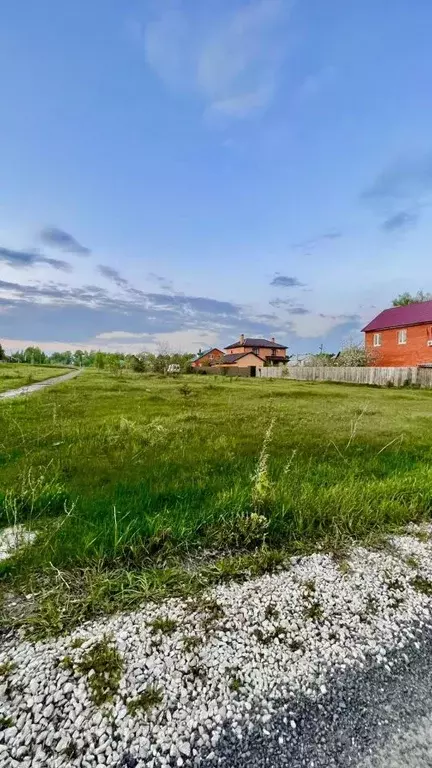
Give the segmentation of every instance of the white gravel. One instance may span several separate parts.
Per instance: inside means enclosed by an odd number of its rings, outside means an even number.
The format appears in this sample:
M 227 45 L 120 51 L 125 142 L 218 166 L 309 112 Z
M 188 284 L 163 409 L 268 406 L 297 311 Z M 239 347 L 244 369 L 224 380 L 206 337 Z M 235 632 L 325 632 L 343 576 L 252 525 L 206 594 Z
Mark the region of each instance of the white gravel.
M 0 561 L 8 559 L 16 550 L 29 544 L 36 538 L 36 533 L 26 530 L 24 526 L 20 525 L 16 525 L 0 530 Z
M 394 538 L 392 551 L 371 552 L 359 547 L 351 552 L 348 570 L 321 554 L 292 560 L 290 569 L 240 584 L 221 585 L 195 601 L 167 600 L 162 606 L 147 605 L 133 614 L 123 614 L 83 625 L 69 636 L 36 644 L 12 636 L 3 640 L 0 663 L 12 665 L 2 680 L 3 718 L 11 718 L 0 734 L 0 767 L 61 768 L 65 766 L 122 766 L 154 768 L 218 763 L 218 743 L 227 727 L 241 740 L 258 723 L 265 731 L 274 714 L 282 714 L 293 735 L 300 725 L 290 714 L 294 700 L 303 696 L 315 702 L 326 695 L 329 677 L 350 669 L 362 670 L 371 657 L 391 673 L 393 661 L 389 653 L 417 643 L 422 631 L 432 629 L 432 598 L 418 591 L 411 583 L 416 576 L 432 580 L 432 543 L 412 536 Z M 80 676 L 77 668 L 94 643 L 107 635 L 123 658 L 123 672 L 113 702 L 99 707 L 92 702 L 88 676 Z M 148 712 L 129 713 L 127 705 L 151 686 L 160 690 L 163 700 Z M 154 632 L 151 622 L 166 617 L 176 624 Z M 58 663 L 67 655 L 71 660 L 71 670 Z

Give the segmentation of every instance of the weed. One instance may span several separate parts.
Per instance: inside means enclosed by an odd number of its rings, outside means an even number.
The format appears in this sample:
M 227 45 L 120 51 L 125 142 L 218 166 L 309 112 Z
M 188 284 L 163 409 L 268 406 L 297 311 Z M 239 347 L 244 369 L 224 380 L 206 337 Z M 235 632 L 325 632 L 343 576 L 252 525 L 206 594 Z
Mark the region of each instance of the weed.
M 302 642 L 299 640 L 293 640 L 289 645 L 291 651 L 294 653 L 300 650 L 303 650 L 304 646 Z
M 13 727 L 14 723 L 13 719 L 11 717 L 3 715 L 0 714 L 0 732 L 3 730 Z
M 16 667 L 16 663 L 9 661 L 7 661 L 0 664 L 0 679 L 4 678 L 3 679 L 8 677 Z
M 230 680 L 229 687 L 232 692 L 238 692 L 241 686 L 241 682 L 239 678 L 235 677 L 234 677 Z
M 139 712 L 146 713 L 162 703 L 163 699 L 163 689 L 152 686 L 148 686 L 140 695 L 135 698 L 128 701 L 126 706 L 128 714 L 135 717 Z
M 64 751 L 64 755 L 71 760 L 73 760 L 78 757 L 79 752 L 76 744 L 74 740 L 70 740 Z
M 268 470 L 269 446 L 271 439 L 275 421 L 274 417 L 269 425 L 265 434 L 257 466 L 252 478 L 252 506 L 256 516 L 256 523 L 261 520 L 263 511 L 269 511 L 273 496 L 273 489 Z
M 73 649 L 77 649 L 81 648 L 84 642 L 84 640 L 85 639 L 77 637 L 79 638 L 74 638 L 71 644 L 71 648 Z
M 191 395 L 193 391 L 191 387 L 190 387 L 186 382 L 179 387 L 179 391 L 181 395 L 182 395 L 186 398 L 190 396 Z
M 75 671 L 82 675 L 87 676 L 93 702 L 98 706 L 100 706 L 112 700 L 117 692 L 119 683 L 123 669 L 123 661 L 121 655 L 108 637 L 104 636 L 101 640 L 96 642 L 92 647 L 85 652 L 79 661 L 75 666 Z
M 266 620 L 277 619 L 279 618 L 280 613 L 279 611 L 273 603 L 269 603 L 266 607 L 266 608 L 264 613 Z
M 342 575 L 346 575 L 352 571 L 352 566 L 347 560 L 343 559 L 339 561 L 338 562 L 338 566 L 340 571 Z
M 417 575 L 414 579 L 410 582 L 413 588 L 418 592 L 425 595 L 430 596 L 432 595 L 432 582 L 425 578 Z
M 406 565 L 407 565 L 412 568 L 418 568 L 419 566 L 419 562 L 417 558 L 413 556 L 408 556 L 405 560 Z
M 66 671 L 69 671 L 74 672 L 75 667 L 74 664 L 72 657 L 68 655 L 64 657 L 59 661 L 59 666 Z
M 287 631 L 284 627 L 279 625 L 269 632 L 265 633 L 260 628 L 256 628 L 253 632 L 253 634 L 259 643 L 263 645 L 269 645 L 277 639 L 285 637 L 287 633 Z
M 305 618 L 309 619 L 316 622 L 320 622 L 324 616 L 324 612 L 322 607 L 319 601 L 315 600 L 306 608 L 304 612 Z
M 386 582 L 387 589 L 391 592 L 405 591 L 405 584 L 400 580 L 396 578 L 397 579 L 391 579 Z
M 149 625 L 154 635 L 155 634 L 160 633 L 166 635 L 170 635 L 176 630 L 178 625 L 176 621 L 168 617 L 159 616 L 154 619 Z
M 183 647 L 186 652 L 190 652 L 194 650 L 199 647 L 202 643 L 202 639 L 197 636 L 185 636 L 183 639 Z
M 411 533 L 412 537 L 413 536 L 421 542 L 426 543 L 430 541 L 430 534 L 426 531 L 422 530 L 418 530 Z
M 379 604 L 377 598 L 370 594 L 368 594 L 366 598 L 365 605 L 365 611 L 367 615 L 371 615 L 373 616 L 377 614 L 379 609 Z

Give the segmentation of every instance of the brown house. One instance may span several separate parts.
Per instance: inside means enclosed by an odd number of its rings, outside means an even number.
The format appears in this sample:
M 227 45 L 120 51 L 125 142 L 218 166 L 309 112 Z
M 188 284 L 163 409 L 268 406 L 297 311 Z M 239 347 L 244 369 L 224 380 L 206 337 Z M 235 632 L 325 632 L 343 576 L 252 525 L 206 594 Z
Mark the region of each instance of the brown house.
M 208 349 L 202 352 L 200 351 L 196 357 L 191 363 L 192 367 L 195 368 L 205 367 L 218 364 L 219 360 L 225 355 L 222 351 L 217 348 L 211 348 L 213 349 Z
M 387 309 L 382 312 L 363 328 L 366 348 L 371 352 L 374 366 L 395 367 L 405 367 L 426 364 L 432 364 L 432 301 L 426 301 Z
M 276 343 L 274 337 L 270 340 L 259 338 L 252 338 L 246 337 L 242 334 L 237 342 L 225 347 L 227 353 L 221 361 L 221 365 L 228 364 L 234 364 L 238 366 L 252 366 L 263 367 L 264 364 L 273 365 L 279 365 L 287 362 L 289 359 L 286 354 L 287 347 Z M 233 356 L 238 359 L 232 360 Z

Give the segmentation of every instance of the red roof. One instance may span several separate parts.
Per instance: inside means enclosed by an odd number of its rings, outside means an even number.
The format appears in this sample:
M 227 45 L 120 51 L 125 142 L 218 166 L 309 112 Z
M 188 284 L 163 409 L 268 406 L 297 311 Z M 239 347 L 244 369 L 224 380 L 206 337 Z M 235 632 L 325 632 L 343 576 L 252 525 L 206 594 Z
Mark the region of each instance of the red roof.
M 432 301 L 415 303 L 404 306 L 393 307 L 385 310 L 378 315 L 367 325 L 362 329 L 364 332 L 375 331 L 379 331 L 388 329 L 415 325 L 427 323 L 432 323 Z

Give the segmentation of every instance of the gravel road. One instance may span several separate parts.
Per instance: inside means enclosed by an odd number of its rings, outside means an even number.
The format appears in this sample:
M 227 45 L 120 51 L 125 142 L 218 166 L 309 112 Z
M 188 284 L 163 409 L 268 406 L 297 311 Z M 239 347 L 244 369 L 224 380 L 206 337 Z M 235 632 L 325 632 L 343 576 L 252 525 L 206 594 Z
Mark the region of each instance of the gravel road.
M 339 563 L 324 554 L 292 559 L 282 571 L 241 583 L 218 586 L 194 601 L 168 600 L 160 605 L 147 604 L 132 614 L 123 614 L 84 624 L 68 636 L 33 644 L 15 634 L 4 635 L 0 653 L 3 705 L 0 733 L 0 768 L 52 768 L 110 766 L 114 768 L 150 768 L 206 766 L 232 768 L 329 768 L 351 766 L 358 768 L 421 768 L 432 765 L 432 750 L 430 745 L 432 701 L 432 528 L 412 529 L 410 535 L 392 538 L 390 548 L 377 553 L 356 547 L 347 562 Z M 102 683 L 113 696 L 106 703 L 96 702 L 95 692 Z M 101 661 L 101 647 L 108 663 Z
M 0 399 L 7 399 L 29 394 L 39 391 L 47 387 L 55 385 L 73 378 L 82 373 L 83 368 L 71 371 L 66 374 L 51 378 L 29 385 L 6 391 L 0 394 Z

